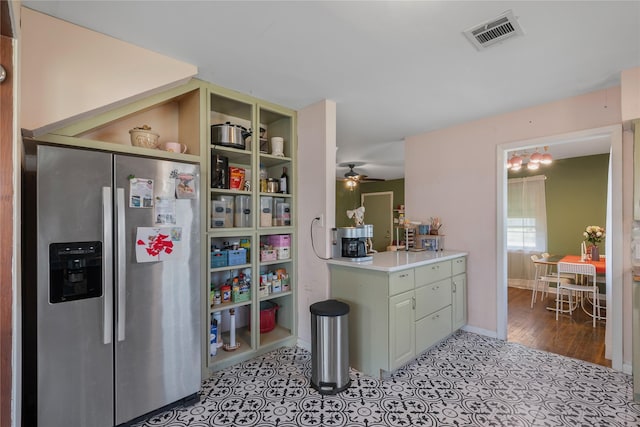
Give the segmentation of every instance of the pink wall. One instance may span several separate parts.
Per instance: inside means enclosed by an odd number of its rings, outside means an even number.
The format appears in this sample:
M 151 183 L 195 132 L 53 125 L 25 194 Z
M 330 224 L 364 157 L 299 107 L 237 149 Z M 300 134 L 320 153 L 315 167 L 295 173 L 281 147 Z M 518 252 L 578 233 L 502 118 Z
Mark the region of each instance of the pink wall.
M 621 76 L 622 97 L 621 98 L 622 118 L 623 122 L 626 121 L 640 118 L 640 67 L 622 71 Z
M 79 119 L 116 106 L 117 102 L 151 94 L 188 80 L 197 73 L 197 67 L 159 54 L 23 7 L 21 11 L 21 40 L 20 44 L 21 78 L 21 100 L 20 127 L 40 134 Z
M 620 100 L 620 87 L 616 87 L 531 108 L 513 112 L 407 138 L 405 145 L 405 203 L 408 217 L 423 221 L 432 216 L 442 217 L 447 248 L 468 251 L 468 317 L 470 326 L 490 332 L 497 331 L 496 287 L 497 251 L 496 209 L 497 197 L 497 146 L 501 144 L 589 129 L 621 123 Z
M 298 111 L 298 191 L 297 196 L 298 218 L 298 335 L 300 344 L 306 347 L 311 344 L 311 330 L 309 305 L 329 297 L 329 276 L 327 264 L 317 256 L 327 258 L 330 254 L 330 229 L 335 225 L 335 199 L 336 127 L 336 104 L 332 101 L 324 100 Z M 320 226 L 317 221 L 312 228 L 315 249 L 311 246 L 310 231 L 313 219 L 320 214 L 324 215 L 324 226 Z

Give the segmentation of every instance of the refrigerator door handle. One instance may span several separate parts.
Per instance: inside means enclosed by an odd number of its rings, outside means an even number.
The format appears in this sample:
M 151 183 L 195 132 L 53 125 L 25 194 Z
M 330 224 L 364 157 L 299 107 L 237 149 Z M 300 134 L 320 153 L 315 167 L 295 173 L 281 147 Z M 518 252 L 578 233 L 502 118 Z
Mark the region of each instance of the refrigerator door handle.
M 125 197 L 123 188 L 116 188 L 117 228 L 117 316 L 117 337 L 118 341 L 125 341 L 126 308 L 126 246 L 125 223 Z
M 102 187 L 102 207 L 103 257 L 104 261 L 102 270 L 103 276 L 103 344 L 110 344 L 112 340 L 113 330 L 113 242 L 112 193 L 110 187 Z

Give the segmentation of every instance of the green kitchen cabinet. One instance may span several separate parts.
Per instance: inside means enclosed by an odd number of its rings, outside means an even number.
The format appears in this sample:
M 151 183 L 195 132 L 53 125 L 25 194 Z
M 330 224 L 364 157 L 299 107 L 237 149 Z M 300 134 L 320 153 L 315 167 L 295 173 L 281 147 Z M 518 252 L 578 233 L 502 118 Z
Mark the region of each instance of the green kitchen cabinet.
M 459 316 L 466 314 L 464 294 L 461 299 L 458 293 L 466 287 L 459 282 L 464 275 L 460 269 L 466 265 L 466 255 L 454 252 L 445 260 L 436 258 L 432 261 L 422 261 L 414 264 L 408 263 L 391 271 L 387 267 L 376 267 L 376 259 L 394 255 L 375 254 L 371 264 L 350 264 L 338 261 L 330 261 L 331 297 L 347 303 L 350 307 L 349 319 L 350 363 L 353 368 L 376 377 L 383 377 L 406 364 L 423 352 L 462 326 Z M 454 278 L 453 271 L 458 273 Z

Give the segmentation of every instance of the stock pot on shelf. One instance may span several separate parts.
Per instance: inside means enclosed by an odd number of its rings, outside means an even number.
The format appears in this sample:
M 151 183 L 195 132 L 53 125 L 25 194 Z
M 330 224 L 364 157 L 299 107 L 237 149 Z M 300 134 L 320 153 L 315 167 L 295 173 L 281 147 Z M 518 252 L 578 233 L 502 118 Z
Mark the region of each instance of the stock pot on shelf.
M 238 125 L 232 124 L 229 122 L 222 124 L 216 124 L 211 126 L 211 144 L 241 149 L 245 149 L 246 143 L 246 139 L 252 134 L 245 127 Z

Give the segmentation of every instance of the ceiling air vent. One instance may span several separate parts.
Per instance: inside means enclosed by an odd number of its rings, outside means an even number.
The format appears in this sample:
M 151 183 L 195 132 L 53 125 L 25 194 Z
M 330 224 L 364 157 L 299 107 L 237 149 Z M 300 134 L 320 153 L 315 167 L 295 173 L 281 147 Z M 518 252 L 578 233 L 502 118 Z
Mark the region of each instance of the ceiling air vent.
M 512 37 L 525 34 L 519 24 L 512 11 L 508 10 L 498 17 L 464 31 L 465 35 L 468 39 L 478 50 L 482 50 L 490 46 Z

